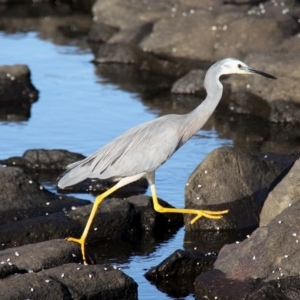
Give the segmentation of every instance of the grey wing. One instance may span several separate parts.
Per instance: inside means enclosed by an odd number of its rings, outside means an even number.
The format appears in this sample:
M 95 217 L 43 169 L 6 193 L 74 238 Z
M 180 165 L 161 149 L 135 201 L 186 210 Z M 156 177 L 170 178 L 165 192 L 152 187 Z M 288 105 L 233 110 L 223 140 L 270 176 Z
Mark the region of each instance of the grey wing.
M 176 150 L 180 139 L 178 132 L 177 122 L 175 122 L 171 116 L 165 116 L 143 124 L 131 129 L 115 139 L 85 159 L 68 165 L 67 170 L 58 180 L 58 186 L 62 188 L 75 184 L 89 178 L 93 178 L 118 180 L 127 176 L 131 176 L 145 172 L 149 172 L 154 170 L 164 163 Z

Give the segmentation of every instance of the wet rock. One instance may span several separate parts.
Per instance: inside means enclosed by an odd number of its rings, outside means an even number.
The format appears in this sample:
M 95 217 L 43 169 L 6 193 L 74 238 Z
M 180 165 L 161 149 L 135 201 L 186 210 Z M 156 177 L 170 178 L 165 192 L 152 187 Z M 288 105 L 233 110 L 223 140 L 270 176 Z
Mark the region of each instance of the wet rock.
M 3 278 L 15 273 L 38 272 L 44 269 L 53 268 L 65 264 L 74 262 L 81 263 L 81 255 L 80 248 L 74 243 L 67 242 L 65 239 L 56 239 L 17 247 L 10 248 L 0 251 L 0 272 Z M 15 269 L 14 273 L 5 271 L 6 266 L 14 266 Z
M 177 250 L 158 265 L 148 270 L 144 275 L 149 281 L 157 287 L 157 289 L 165 293 L 170 297 L 175 298 L 185 297 L 194 293 L 194 281 L 196 276 L 203 272 L 211 269 L 216 258 L 216 253 L 207 253 L 196 251 L 191 251 Z
M 127 239 L 139 234 L 153 234 L 156 230 L 164 231 L 173 226 L 178 227 L 182 226 L 183 222 L 183 218 L 182 215 L 167 214 L 161 214 L 154 211 L 151 198 L 146 196 L 134 196 L 127 199 L 105 199 L 101 205 L 92 226 L 88 237 L 90 240 L 109 239 Z M 82 233 L 92 208 L 92 204 L 83 208 L 72 212 L 67 216 L 81 225 L 81 229 L 74 234 L 79 237 Z M 164 201 L 160 200 L 161 205 L 165 205 L 167 207 L 172 207 Z
M 38 97 L 38 92 L 31 82 L 30 73 L 29 68 L 25 65 L 14 65 L 10 66 L 0 66 L 0 119 L 5 120 L 25 120 L 29 118 L 30 114 L 30 107 L 33 102 L 37 101 Z
M 216 259 L 216 255 L 209 253 L 209 254 L 196 251 L 191 252 L 191 251 L 177 250 L 157 266 L 153 267 L 144 274 L 146 278 L 151 281 L 159 281 L 163 279 L 169 278 L 180 277 L 194 277 L 200 274 L 201 272 L 206 271 L 211 269 Z
M 34 149 L 25 151 L 22 157 L 12 157 L 4 160 L 0 160 L 0 164 L 7 166 L 20 167 L 40 182 L 49 184 L 49 182 L 56 186 L 57 177 L 66 169 L 67 165 L 85 158 L 82 154 L 66 151 L 68 150 L 55 149 L 51 150 L 41 149 Z M 113 182 L 94 179 L 88 179 L 75 185 L 64 189 L 58 189 L 62 193 L 68 193 L 73 192 L 77 193 L 81 192 L 85 193 L 88 192 L 96 194 L 100 192 L 104 192 L 115 184 Z M 144 193 L 148 187 L 147 179 L 141 179 L 124 187 L 123 187 L 114 194 L 123 197 Z
M 101 22 L 97 23 L 93 23 L 89 33 L 89 40 L 95 42 L 107 42 L 111 36 L 113 36 L 118 30 L 117 28 L 113 27 Z
M 241 281 L 229 279 L 217 269 L 209 272 L 204 273 L 197 277 L 195 284 L 195 296 L 199 299 L 205 299 L 212 300 L 216 299 L 223 300 L 238 300 L 245 299 L 249 300 L 266 299 L 278 299 L 295 300 L 299 298 L 299 286 L 300 282 L 299 277 L 283 277 L 266 282 L 260 279 L 249 279 L 246 281 Z M 212 286 L 212 277 L 214 283 Z
M 269 192 L 272 185 L 278 176 L 284 171 L 284 167 L 279 166 L 260 159 L 256 156 L 242 151 L 236 148 L 222 147 L 211 152 L 199 165 L 192 174 L 188 180 L 185 191 L 186 207 L 191 208 L 198 208 L 215 211 L 229 209 L 229 213 L 225 214 L 221 220 L 215 220 L 202 218 L 192 225 L 188 225 L 193 216 L 189 215 L 184 216 L 185 220 L 186 230 L 217 229 L 243 229 L 257 226 L 259 222 L 259 216 L 264 202 Z
M 31 103 L 36 101 L 38 96 L 38 91 L 34 87 L 31 82 L 30 77 L 30 73 L 29 68 L 25 65 L 14 65 L 12 66 L 0 66 L 0 97 L 2 104 L 7 103 L 16 102 L 23 103 L 23 102 L 27 103 Z
M 260 226 L 265 226 L 284 210 L 300 199 L 300 188 L 299 184 L 300 180 L 299 176 L 300 172 L 300 160 L 298 159 L 280 183 L 274 187 L 274 188 L 269 194 L 264 204 L 260 217 Z
M 205 73 L 204 71 L 200 70 L 192 70 L 187 74 L 183 77 L 178 80 L 173 84 L 171 92 L 173 93 L 182 94 L 188 94 L 201 93 L 202 95 L 205 93 L 204 89 L 203 84 Z
M 103 44 L 99 45 L 95 60 L 96 63 L 112 63 L 133 64 L 138 65 L 140 70 L 157 72 L 163 74 L 173 76 L 178 76 L 182 74 L 184 70 L 178 63 L 170 61 L 163 60 L 151 55 L 146 54 L 138 48 L 134 46 L 126 44 L 121 44 Z
M 41 149 L 32 149 L 24 152 L 23 157 L 12 157 L 4 160 L 0 160 L 0 164 L 8 166 L 20 167 L 20 168 L 28 170 L 31 169 L 37 169 L 44 170 L 42 169 L 51 170 L 57 170 L 61 173 L 65 169 L 67 165 L 79 160 L 86 158 L 82 154 L 66 151 L 68 150 L 55 149 L 51 150 Z
M 203 273 L 198 276 L 195 281 L 195 289 L 194 293 L 197 299 L 205 299 L 212 300 L 216 299 L 221 300 L 243 300 L 247 299 L 247 295 L 254 289 L 255 285 L 255 281 L 250 279 L 244 282 L 237 280 L 233 280 L 226 277 L 226 275 L 218 270 L 211 270 Z
M 0 272 L 1 276 L 0 285 L 0 293 L 1 299 L 17 299 L 22 298 L 39 299 L 43 298 L 52 299 L 78 299 L 84 297 L 88 299 L 100 298 L 105 297 L 105 299 L 137 299 L 137 284 L 129 277 L 120 271 L 109 267 L 105 267 L 101 265 L 83 265 L 74 263 L 80 261 L 81 254 L 78 246 L 63 240 L 51 240 L 51 241 L 7 249 L 0 252 Z
M 300 298 L 300 280 L 299 276 L 295 276 L 297 277 L 293 277 L 281 278 L 276 280 L 272 280 L 267 282 L 260 281 L 256 286 L 253 292 L 249 293 L 247 300 L 266 299 L 280 299 L 295 300 Z
M 210 291 L 212 297 L 220 295 L 220 299 L 248 299 L 248 294 L 250 299 L 261 299 L 268 296 L 274 298 L 277 294 L 280 300 L 280 295 L 286 295 L 288 299 L 297 299 L 297 294 L 289 293 L 288 288 L 289 284 L 292 292 L 299 283 L 299 257 L 300 253 L 299 236 L 299 224 L 297 217 L 300 211 L 300 202 L 297 201 L 272 220 L 268 225 L 256 229 L 249 238 L 238 244 L 225 245 L 221 250 L 217 259 L 214 265 L 214 270 L 203 273 L 196 279 L 196 295 L 199 297 L 204 295 L 203 290 Z M 236 292 L 236 297 L 231 296 L 234 289 Z M 214 299 L 209 296 L 208 299 Z M 277 289 L 273 288 L 277 285 Z
M 18 168 L 6 167 L 1 167 L 0 172 L 1 187 L 0 206 L 0 248 L 4 249 L 10 247 L 39 242 L 56 238 L 65 238 L 69 236 L 81 236 L 91 211 L 92 206 L 89 201 L 76 199 L 72 197 L 60 196 L 54 194 L 41 187 L 38 182 Z M 180 227 L 183 223 L 182 215 L 157 214 L 153 209 L 151 197 L 138 196 L 127 199 L 129 200 L 115 199 L 106 199 L 99 209 L 89 235 L 89 240 L 110 239 L 127 239 L 131 238 L 135 235 L 147 232 L 151 234 L 158 230 L 162 231 L 174 226 Z M 162 205 L 168 206 L 168 204 L 162 201 Z
M 77 198 L 56 195 L 46 190 L 33 178 L 25 173 L 20 168 L 6 167 L 0 167 L 0 179 L 1 183 L 0 188 L 0 225 L 6 224 L 17 220 L 21 220 L 35 217 L 56 212 L 61 212 L 62 210 L 69 211 L 74 207 L 78 207 L 83 206 L 89 203 L 88 201 L 76 199 Z
M 130 204 L 134 205 L 137 216 L 140 223 L 141 229 L 142 227 L 143 232 L 158 233 L 164 232 L 164 228 L 179 227 L 183 226 L 183 214 L 165 213 L 158 213 L 153 209 L 153 205 L 152 198 L 147 196 L 134 196 L 126 199 Z M 158 198 L 158 200 L 162 207 L 172 208 L 172 206 L 163 200 Z

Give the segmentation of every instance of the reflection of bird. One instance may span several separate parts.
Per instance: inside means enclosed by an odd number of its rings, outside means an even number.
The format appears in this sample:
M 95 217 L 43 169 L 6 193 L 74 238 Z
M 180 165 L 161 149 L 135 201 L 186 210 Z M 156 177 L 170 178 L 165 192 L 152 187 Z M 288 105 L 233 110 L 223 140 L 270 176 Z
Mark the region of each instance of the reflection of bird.
M 204 83 L 207 93 L 206 99 L 195 109 L 189 113 L 184 115 L 166 115 L 135 127 L 127 131 L 99 150 L 85 159 L 68 165 L 66 172 L 61 175 L 58 179 L 58 187 L 63 188 L 76 184 L 88 178 L 95 178 L 115 181 L 119 182 L 108 190 L 96 198 L 89 218 L 83 233 L 80 239 L 70 238 L 67 240 L 80 243 L 84 262 L 86 262 L 85 255 L 85 241 L 90 228 L 98 208 L 103 199 L 121 187 L 137 180 L 143 177 L 147 179 L 151 189 L 154 209 L 158 212 L 165 213 L 184 213 L 196 215 L 190 223 L 192 224 L 202 217 L 215 219 L 219 219 L 229 210 L 219 211 L 210 211 L 191 209 L 165 208 L 158 203 L 155 186 L 155 170 L 159 167 L 166 161 L 202 127 L 214 111 L 221 98 L 223 87 L 219 80 L 219 76 L 227 74 L 250 74 L 255 73 L 269 78 L 276 79 L 276 78 L 263 72 L 257 71 L 249 67 L 239 60 L 228 58 L 220 61 L 211 66 L 206 75 Z

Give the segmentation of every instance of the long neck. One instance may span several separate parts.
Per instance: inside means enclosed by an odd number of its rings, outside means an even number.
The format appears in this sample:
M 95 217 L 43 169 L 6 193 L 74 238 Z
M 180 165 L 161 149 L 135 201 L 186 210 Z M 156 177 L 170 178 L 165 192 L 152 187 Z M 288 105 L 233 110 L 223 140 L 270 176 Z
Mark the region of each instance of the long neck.
M 221 99 L 223 91 L 223 87 L 219 79 L 219 75 L 212 72 L 208 72 L 205 78 L 204 84 L 207 92 L 207 96 L 205 100 L 196 108 L 192 111 L 184 116 L 183 134 L 181 140 L 181 145 L 191 138 L 194 134 L 198 132 L 207 121 L 214 111 L 216 107 Z

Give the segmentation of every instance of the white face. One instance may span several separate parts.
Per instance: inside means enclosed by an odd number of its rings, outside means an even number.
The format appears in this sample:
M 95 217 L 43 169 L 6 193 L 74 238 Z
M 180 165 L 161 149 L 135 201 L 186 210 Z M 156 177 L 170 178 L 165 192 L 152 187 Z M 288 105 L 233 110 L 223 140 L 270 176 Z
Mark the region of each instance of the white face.
M 223 60 L 220 66 L 221 68 L 221 73 L 224 74 L 251 74 L 250 69 L 246 64 L 238 60 L 229 58 L 224 60 Z

